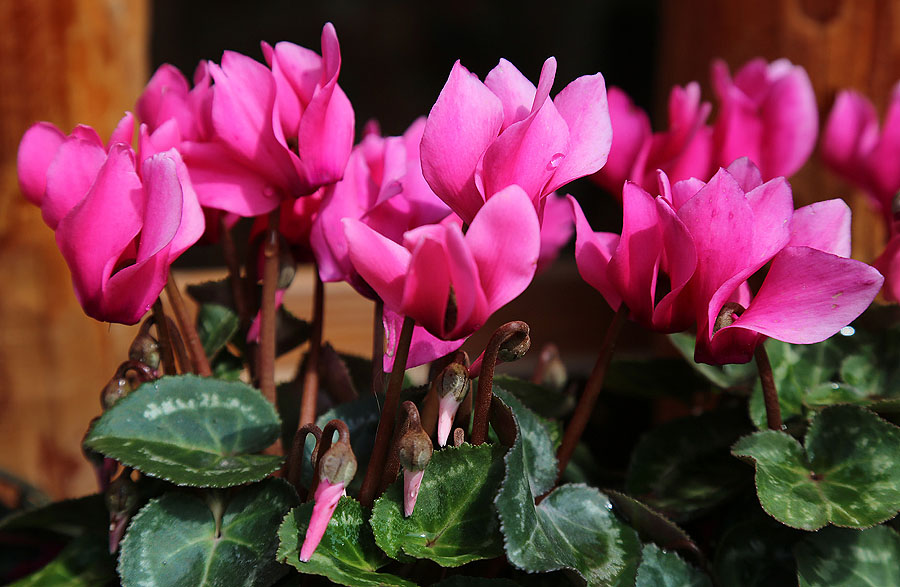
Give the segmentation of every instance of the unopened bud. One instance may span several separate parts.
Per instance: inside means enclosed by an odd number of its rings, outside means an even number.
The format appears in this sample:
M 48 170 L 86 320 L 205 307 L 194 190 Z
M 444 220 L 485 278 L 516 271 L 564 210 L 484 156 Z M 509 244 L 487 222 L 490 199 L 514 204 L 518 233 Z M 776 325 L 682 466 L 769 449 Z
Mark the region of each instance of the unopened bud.
M 512 362 L 521 359 L 527 352 L 530 348 L 531 342 L 527 327 L 525 330 L 516 332 L 504 341 L 499 348 L 497 356 L 500 361 L 507 362 Z
M 414 471 L 421 471 L 425 469 L 431 459 L 433 451 L 433 446 L 430 438 L 420 426 L 416 428 L 410 428 L 400 439 L 398 443 L 398 456 L 400 463 L 405 470 Z
M 128 355 L 131 360 L 142 363 L 155 370 L 159 367 L 161 360 L 160 349 L 157 340 L 147 333 L 141 333 L 132 341 Z
M 735 302 L 726 302 L 722 307 L 718 315 L 714 324 L 713 335 L 721 329 L 732 325 L 745 310 L 743 306 Z
M 467 394 L 471 386 L 468 376 L 468 370 L 462 363 L 453 362 L 448 365 L 444 369 L 438 376 L 435 382 L 435 387 L 440 398 L 442 398 L 450 394 L 455 398 L 457 402 L 461 402 Z
M 136 507 L 138 503 L 138 493 L 137 486 L 131 478 L 131 470 L 126 468 L 115 480 L 111 482 L 105 494 L 105 501 L 107 508 L 111 515 L 120 515 L 132 512 Z
M 101 405 L 104 411 L 109 409 L 121 399 L 133 391 L 134 388 L 129 380 L 125 377 L 114 376 L 103 389 L 101 395 Z
M 331 446 L 325 453 L 318 456 L 319 479 L 328 481 L 333 484 L 341 484 L 348 486 L 355 475 L 357 468 L 357 461 L 348 442 L 338 442 Z

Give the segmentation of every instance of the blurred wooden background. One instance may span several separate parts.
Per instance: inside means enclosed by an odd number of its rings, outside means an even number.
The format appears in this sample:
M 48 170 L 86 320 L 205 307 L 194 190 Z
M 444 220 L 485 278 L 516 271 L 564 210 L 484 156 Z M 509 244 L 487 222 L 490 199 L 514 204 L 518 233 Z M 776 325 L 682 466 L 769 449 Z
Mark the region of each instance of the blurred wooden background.
M 84 316 L 72 292 L 68 271 L 38 210 L 20 197 L 15 172 L 16 149 L 22 133 L 36 120 L 49 120 L 66 131 L 82 121 L 106 137 L 125 110 L 132 108 L 150 72 L 150 49 L 169 60 L 164 47 L 220 37 L 230 43 L 246 28 L 252 45 L 262 38 L 272 41 L 297 20 L 277 16 L 249 21 L 237 7 L 247 3 L 221 2 L 204 8 L 235 17 L 235 22 L 208 24 L 191 37 L 191 27 L 203 26 L 184 15 L 203 11 L 195 2 L 132 0 L 34 0 L 0 2 L 0 465 L 57 497 L 82 495 L 95 489 L 93 477 L 80 454 L 80 440 L 90 419 L 99 413 L 99 392 L 125 354 L 134 329 L 98 323 Z M 446 52 L 461 51 L 465 63 L 482 76 L 499 57 L 527 60 L 521 69 L 534 78 L 545 55 L 556 54 L 561 63 L 557 90 L 575 76 L 601 69 L 609 82 L 623 86 L 645 105 L 654 104 L 655 120 L 662 124 L 663 105 L 670 85 L 697 79 L 708 92 L 709 61 L 719 55 L 735 68 L 754 56 L 787 58 L 806 67 L 816 89 L 823 121 L 838 88 L 853 87 L 865 92 L 882 110 L 893 82 L 900 77 L 899 4 L 883 0 L 763 0 L 750 4 L 697 0 L 600 3 L 570 2 L 550 16 L 537 8 L 490 16 L 478 2 L 457 2 L 447 12 L 395 0 L 376 7 L 320 3 L 298 9 L 294 3 L 276 2 L 265 8 L 306 11 L 304 38 L 290 39 L 318 49 L 318 30 L 327 19 L 335 22 L 344 47 L 343 84 L 357 107 L 359 127 L 370 114 L 368 101 L 387 109 L 385 131 L 396 134 L 434 101 L 452 62 Z M 601 297 L 580 282 L 571 259 L 563 259 L 496 320 L 523 319 L 531 323 L 537 344 L 551 340 L 559 343 L 565 359 L 589 364 L 610 315 Z M 870 261 L 880 250 L 884 237 L 881 224 L 861 198 L 827 174 L 815 156 L 793 181 L 797 205 L 843 195 L 854 205 L 855 256 Z M 364 354 L 370 349 L 371 306 L 343 285 L 328 285 L 326 335 L 339 349 Z M 309 270 L 301 271 L 288 297 L 287 306 L 303 318 L 309 316 L 311 284 Z M 378 65 L 390 76 L 407 67 L 406 80 L 387 83 L 366 73 Z M 514 18 L 505 44 L 480 33 L 498 30 L 508 18 Z M 209 277 L 209 270 L 179 272 L 180 283 Z M 422 28 L 422 18 L 442 22 L 441 36 Z M 594 187 L 582 183 L 572 189 L 581 199 L 597 193 Z M 430 85 L 413 87 L 417 69 L 426 68 Z M 391 110 L 398 94 L 425 97 Z M 218 59 L 221 51 L 184 59 Z M 290 375 L 291 363 L 283 363 L 282 377 Z M 487 65 L 471 65 L 477 53 Z M 643 54 L 658 55 L 648 67 Z M 487 334 L 481 333 L 472 346 L 484 343 Z M 372 63 L 371 53 L 388 63 Z M 245 50 L 237 41 L 228 47 Z M 429 45 L 442 41 L 441 51 Z

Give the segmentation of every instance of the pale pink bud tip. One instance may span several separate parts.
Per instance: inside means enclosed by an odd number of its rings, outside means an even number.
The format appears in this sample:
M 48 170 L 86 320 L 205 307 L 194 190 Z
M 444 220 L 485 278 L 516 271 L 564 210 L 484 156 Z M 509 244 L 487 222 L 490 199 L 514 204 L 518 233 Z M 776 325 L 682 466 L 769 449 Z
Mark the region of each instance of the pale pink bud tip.
M 404 470 L 404 513 L 405 517 L 409 517 L 413 513 L 417 499 L 420 487 L 424 474 L 425 470 L 417 471 Z
M 456 412 L 461 404 L 451 392 L 439 399 L 437 434 L 438 445 L 442 447 L 445 446 L 450 433 Z
M 314 505 L 312 514 L 300 552 L 299 558 L 303 562 L 308 562 L 323 537 L 329 522 L 345 489 L 343 483 L 333 484 L 326 479 L 321 479 L 316 489 L 314 497 Z

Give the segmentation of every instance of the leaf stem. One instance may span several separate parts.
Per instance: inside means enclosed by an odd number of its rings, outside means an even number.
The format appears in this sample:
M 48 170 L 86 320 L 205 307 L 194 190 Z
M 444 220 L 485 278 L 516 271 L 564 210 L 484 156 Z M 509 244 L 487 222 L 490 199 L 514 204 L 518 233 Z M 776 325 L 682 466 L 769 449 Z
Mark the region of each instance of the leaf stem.
M 164 368 L 165 375 L 173 375 L 177 374 L 177 369 L 175 361 L 171 338 L 168 326 L 167 318 L 165 314 L 161 298 L 157 298 L 153 305 L 153 321 L 157 328 L 158 340 Z
M 299 423 L 300 427 L 314 422 L 316 417 L 317 401 L 319 386 L 319 361 L 322 339 L 324 316 L 324 284 L 314 264 L 314 290 L 312 331 L 307 356 L 304 374 Z
M 373 449 L 359 496 L 360 503 L 365 507 L 371 507 L 380 481 L 393 431 L 396 412 L 399 404 L 400 393 L 405 372 L 415 320 L 406 315 L 404 319 L 385 399 L 385 403 L 380 416 Z
M 165 289 L 179 328 L 186 340 L 190 355 L 193 373 L 209 378 L 212 374 L 208 359 L 193 322 L 186 309 L 183 299 L 175 281 L 174 276 L 170 271 L 169 277 L 166 284 Z
M 563 439 L 557 455 L 558 461 L 557 481 L 562 475 L 591 417 L 604 381 L 607 370 L 611 361 L 617 338 L 628 316 L 628 309 L 625 304 L 621 303 L 603 339 L 596 362 L 585 388 L 574 411 L 572 418 L 566 427 Z
M 526 339 L 530 345 L 528 324 L 521 321 L 512 321 L 503 325 L 495 331 L 486 347 L 483 355 L 479 377 L 477 396 L 475 402 L 471 438 L 471 443 L 476 446 L 486 442 L 492 397 L 492 390 L 494 371 L 499 356 L 511 343 L 516 346 Z M 518 359 L 524 351 L 517 356 L 504 357 L 503 360 Z M 513 350 L 513 355 L 518 354 Z
M 754 352 L 755 358 L 763 392 L 767 421 L 767 425 L 770 430 L 775 430 L 779 431 L 783 430 L 783 425 L 776 385 L 774 379 L 772 368 L 767 352 L 763 344 L 758 344 Z

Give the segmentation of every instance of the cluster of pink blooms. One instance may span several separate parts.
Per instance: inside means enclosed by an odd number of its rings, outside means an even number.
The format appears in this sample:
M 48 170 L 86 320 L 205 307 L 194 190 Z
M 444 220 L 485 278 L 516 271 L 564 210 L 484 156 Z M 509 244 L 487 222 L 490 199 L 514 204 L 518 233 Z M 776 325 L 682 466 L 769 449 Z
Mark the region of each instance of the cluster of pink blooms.
M 133 117 L 128 113 L 105 146 L 93 130 L 79 125 L 69 136 L 42 122 L 25 134 L 19 152 L 19 177 L 24 194 L 41 209 L 71 270 L 76 294 L 90 317 L 135 324 L 159 295 L 174 259 L 203 235 L 214 236 L 222 217 L 228 223 L 280 209 L 281 232 L 295 248 L 312 253 L 323 281 L 347 281 L 365 296 L 384 301 L 387 338 L 385 368 L 390 368 L 403 316 L 417 322 L 408 365 L 421 364 L 455 350 L 499 308 L 520 294 L 577 230 L 576 256 L 580 272 L 615 308 L 624 302 L 635 320 L 655 330 L 671 332 L 697 326 L 697 360 L 714 363 L 746 361 L 765 336 L 806 344 L 826 339 L 862 312 L 882 286 L 881 274 L 849 256 L 849 209 L 838 200 L 795 209 L 785 176 L 797 171 L 814 148 L 819 123 L 814 97 L 805 71 L 785 61 L 751 61 L 732 78 L 723 63 L 713 66 L 713 85 L 719 102 L 716 122 L 706 124 L 712 106 L 701 102 L 697 83 L 672 90 L 669 131 L 652 133 L 648 118 L 618 89 L 607 90 L 600 73 L 577 78 L 551 98 L 557 61 L 548 58 L 535 85 L 504 59 L 481 80 L 457 62 L 428 117 L 414 122 L 402 137 L 382 137 L 375 124 L 367 124 L 362 141 L 354 146 L 354 111 L 337 82 L 341 64 L 337 35 L 330 24 L 323 27 L 321 55 L 290 43 L 262 44 L 266 64 L 226 51 L 220 63 L 201 62 L 191 83 L 171 65 L 159 68 L 136 105 L 141 122 L 133 148 Z M 900 184 L 900 175 L 889 163 L 900 106 L 894 106 L 881 138 L 871 109 L 858 96 L 840 96 L 832 120 L 852 119 L 856 126 L 829 121 L 827 153 L 836 168 L 871 191 L 886 208 Z M 592 176 L 623 199 L 623 234 L 593 233 L 574 199 L 555 196 L 555 191 L 583 176 Z M 759 291 L 752 295 L 747 279 L 767 264 L 771 265 Z M 715 326 L 725 302 L 742 304 L 723 328 Z M 896 233 L 891 246 L 900 249 Z

